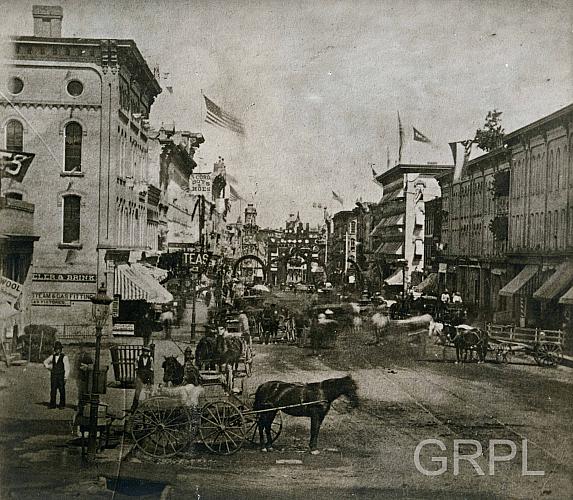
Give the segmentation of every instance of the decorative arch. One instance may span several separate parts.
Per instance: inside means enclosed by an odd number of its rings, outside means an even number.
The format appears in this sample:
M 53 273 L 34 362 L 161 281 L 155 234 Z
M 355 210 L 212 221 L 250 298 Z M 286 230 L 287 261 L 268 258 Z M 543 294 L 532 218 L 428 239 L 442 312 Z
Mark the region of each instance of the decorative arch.
M 263 271 L 263 278 L 266 283 L 268 274 L 267 269 L 267 265 L 257 255 L 248 254 L 239 258 L 235 263 L 233 267 L 232 274 L 234 277 L 236 274 L 236 272 L 239 267 L 241 263 L 247 260 L 254 260 L 258 262 L 261 266 Z

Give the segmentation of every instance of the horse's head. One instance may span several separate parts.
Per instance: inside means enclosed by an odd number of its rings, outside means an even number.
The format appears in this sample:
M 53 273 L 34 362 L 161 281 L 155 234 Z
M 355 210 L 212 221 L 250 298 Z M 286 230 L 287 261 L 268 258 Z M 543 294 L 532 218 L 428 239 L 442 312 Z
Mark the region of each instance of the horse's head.
M 177 380 L 182 368 L 182 366 L 177 359 L 176 356 L 165 356 L 162 366 L 164 373 L 163 379 L 164 383 L 175 382 L 173 381 Z
M 359 406 L 358 387 L 351 375 L 348 375 L 340 379 L 340 388 L 341 394 L 347 397 L 349 401 L 352 408 L 355 408 Z

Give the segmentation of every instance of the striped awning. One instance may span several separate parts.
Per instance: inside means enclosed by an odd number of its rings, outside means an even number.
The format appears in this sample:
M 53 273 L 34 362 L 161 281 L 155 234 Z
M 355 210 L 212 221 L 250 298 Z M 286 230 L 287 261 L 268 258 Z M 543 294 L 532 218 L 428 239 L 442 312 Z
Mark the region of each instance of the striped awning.
M 397 269 L 391 276 L 384 280 L 384 281 L 387 285 L 392 286 L 403 285 L 403 274 L 404 274 L 402 269 Z
M 573 283 L 573 261 L 567 261 L 560 264 L 552 275 L 537 289 L 532 297 L 539 300 L 548 301 L 555 299 L 565 292 Z
M 122 300 L 143 300 L 152 304 L 164 304 L 173 301 L 173 296 L 162 286 L 158 282 L 153 276 L 144 270 L 145 266 L 138 267 L 133 265 L 125 264 L 120 264 L 115 268 L 114 293 L 120 295 Z
M 499 295 L 509 297 L 514 295 L 523 296 L 530 296 L 533 290 L 539 286 L 539 267 L 535 265 L 526 265 L 516 276 L 499 291 Z
M 397 226 L 404 226 L 405 215 L 402 213 L 388 217 L 382 218 L 379 222 L 371 232 L 370 234 L 373 235 L 383 229 L 388 227 Z

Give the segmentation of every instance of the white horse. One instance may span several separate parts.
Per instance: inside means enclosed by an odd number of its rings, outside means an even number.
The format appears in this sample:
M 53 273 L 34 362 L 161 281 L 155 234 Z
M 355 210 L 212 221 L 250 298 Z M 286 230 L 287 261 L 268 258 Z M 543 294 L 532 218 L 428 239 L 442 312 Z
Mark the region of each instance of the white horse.
M 196 386 L 192 384 L 187 384 L 189 385 L 168 387 L 159 385 L 160 386 L 148 386 L 143 389 L 140 396 L 140 402 L 155 396 L 163 396 L 178 399 L 183 406 L 192 407 L 199 407 L 199 397 L 204 393 L 204 388 L 200 386 Z

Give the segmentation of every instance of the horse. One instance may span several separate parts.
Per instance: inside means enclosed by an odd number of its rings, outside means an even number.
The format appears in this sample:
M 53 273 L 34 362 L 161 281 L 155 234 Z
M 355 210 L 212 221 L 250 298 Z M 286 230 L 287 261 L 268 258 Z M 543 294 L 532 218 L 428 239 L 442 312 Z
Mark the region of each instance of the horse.
M 256 390 L 253 410 L 260 411 L 258 421 L 258 427 L 261 445 L 261 451 L 272 451 L 271 427 L 279 407 L 288 407 L 281 410 L 290 415 L 300 417 L 310 417 L 311 421 L 310 450 L 312 454 L 318 454 L 317 445 L 318 436 L 322 422 L 327 414 L 333 401 L 342 396 L 346 396 L 354 409 L 359 403 L 357 392 L 357 385 L 350 375 L 344 377 L 327 379 L 321 382 L 304 384 L 290 383 L 279 381 L 270 381 L 262 384 Z M 263 435 L 266 434 L 266 443 Z
M 213 368 L 216 364 L 221 371 L 223 364 L 230 364 L 236 371 L 241 356 L 243 352 L 243 344 L 240 338 L 234 337 L 225 337 L 220 334 L 215 337 L 209 337 L 205 336 L 200 339 L 196 347 L 195 354 L 195 363 L 198 368 L 206 367 Z
M 487 331 L 470 327 L 466 325 L 461 325 L 458 327 L 448 323 L 440 323 L 436 322 L 431 325 L 429 334 L 438 336 L 438 343 L 444 344 L 444 356 L 445 354 L 445 347 L 448 342 L 452 343 L 456 350 L 456 363 L 465 362 L 472 360 L 474 349 L 478 357 L 478 362 L 485 362 L 488 348 L 489 347 Z
M 165 384 L 176 386 L 191 384 L 197 386 L 201 384 L 201 377 L 196 367 L 195 367 L 190 360 L 183 365 L 178 361 L 176 356 L 165 356 L 165 359 L 162 365 L 164 372 L 163 380 Z

